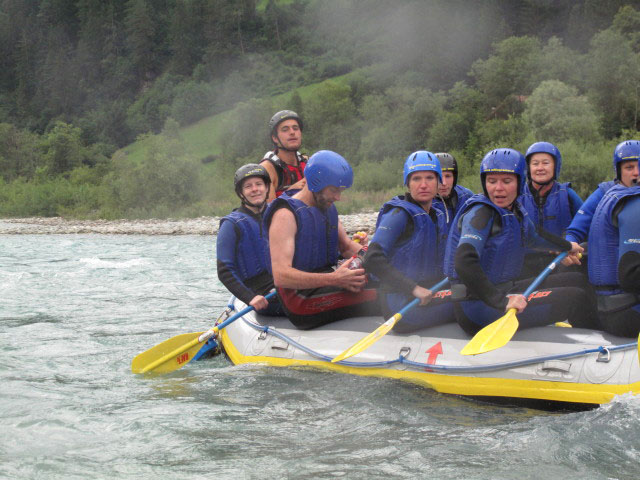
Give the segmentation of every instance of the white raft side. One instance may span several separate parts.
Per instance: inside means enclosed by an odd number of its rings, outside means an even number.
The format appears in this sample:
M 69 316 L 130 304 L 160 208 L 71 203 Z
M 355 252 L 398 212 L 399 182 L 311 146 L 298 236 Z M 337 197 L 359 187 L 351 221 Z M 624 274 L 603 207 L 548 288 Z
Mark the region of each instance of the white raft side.
M 276 366 L 309 366 L 352 374 L 397 378 L 414 382 L 444 393 L 475 396 L 491 396 L 538 399 L 568 402 L 601 404 L 609 402 L 615 395 L 629 392 L 640 393 L 640 368 L 636 349 L 611 352 L 609 362 L 596 361 L 600 355 L 596 353 L 560 360 L 549 360 L 529 365 L 466 373 L 438 373 L 402 363 L 372 367 L 363 367 L 335 364 L 317 358 L 270 334 L 266 334 L 250 326 L 247 321 L 274 328 L 294 341 L 320 354 L 333 358 L 384 322 L 383 317 L 361 317 L 345 320 L 307 331 L 296 329 L 286 318 L 261 316 L 251 312 L 227 327 L 221 333 L 222 345 L 234 364 L 261 363 Z M 485 354 L 474 356 L 462 356 L 459 352 L 470 339 L 455 323 L 424 329 L 407 336 L 391 332 L 366 350 L 348 360 L 353 363 L 381 362 L 397 360 L 401 353 L 408 360 L 426 364 L 434 362 L 439 366 L 477 366 L 492 365 L 530 358 L 574 352 L 601 346 L 628 344 L 629 340 L 590 330 L 550 327 L 542 327 L 520 331 L 506 346 Z M 433 349 L 439 342 L 443 351 L 440 355 Z M 236 312 L 245 306 L 236 300 Z

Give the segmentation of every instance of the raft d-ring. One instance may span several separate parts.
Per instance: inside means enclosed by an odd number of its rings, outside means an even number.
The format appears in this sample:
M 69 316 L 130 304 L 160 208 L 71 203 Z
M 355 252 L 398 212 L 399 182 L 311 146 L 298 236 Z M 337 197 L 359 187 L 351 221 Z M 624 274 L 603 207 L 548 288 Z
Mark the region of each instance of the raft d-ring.
M 405 346 L 401 348 L 399 354 L 400 357 L 405 358 L 410 354 L 412 348 Z
M 611 359 L 611 355 L 609 349 L 606 347 L 601 347 L 600 352 L 599 350 L 598 356 L 596 360 L 598 362 L 608 363 Z
M 230 315 L 233 310 L 231 307 L 227 307 L 220 315 L 216 321 L 214 325 L 217 325 L 221 323 L 230 317 Z

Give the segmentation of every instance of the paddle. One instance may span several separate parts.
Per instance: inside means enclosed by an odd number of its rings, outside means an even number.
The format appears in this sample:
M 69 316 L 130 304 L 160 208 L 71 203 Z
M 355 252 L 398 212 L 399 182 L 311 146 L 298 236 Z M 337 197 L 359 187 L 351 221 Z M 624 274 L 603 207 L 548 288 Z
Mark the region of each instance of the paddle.
M 408 311 L 420 303 L 420 299 L 417 298 L 410 302 L 371 333 L 331 360 L 332 364 L 355 355 L 367 349 L 390 331 L 395 325 L 406 313 Z M 434 293 L 442 289 L 448 282 L 448 278 L 447 277 L 429 289 Z
M 144 373 L 152 371 L 159 373 L 167 373 L 178 369 L 189 363 L 208 340 L 212 337 L 216 336 L 218 332 L 233 322 L 254 309 L 251 305 L 246 307 L 220 324 L 213 327 L 205 332 L 186 333 L 171 338 L 139 354 L 132 360 L 131 369 L 133 373 Z M 277 295 L 275 291 L 264 296 L 267 300 Z
M 481 329 L 467 344 L 461 351 L 461 355 L 474 355 L 494 350 L 503 346 L 510 341 L 517 330 L 519 323 L 516 316 L 517 309 L 511 308 L 504 316 Z M 567 256 L 568 252 L 563 252 L 556 257 L 533 281 L 523 294 L 527 298 L 551 272 L 556 268 L 557 264 Z

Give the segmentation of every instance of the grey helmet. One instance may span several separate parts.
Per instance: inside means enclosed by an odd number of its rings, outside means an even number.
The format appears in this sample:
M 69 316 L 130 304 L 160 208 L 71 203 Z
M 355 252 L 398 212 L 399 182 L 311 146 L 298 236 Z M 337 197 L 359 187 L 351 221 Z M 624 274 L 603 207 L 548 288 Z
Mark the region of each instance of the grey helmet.
M 262 178 L 267 187 L 267 191 L 269 190 L 271 183 L 271 179 L 266 169 L 261 165 L 252 163 L 241 166 L 235 173 L 234 178 L 234 188 L 237 195 L 241 200 L 242 202 L 255 207 L 261 207 L 261 205 L 254 205 L 247 201 L 247 199 L 242 194 L 242 186 L 245 180 L 251 177 L 257 177 Z
M 457 161 L 451 154 L 443 152 L 438 153 L 434 153 L 440 162 L 442 172 L 448 171 L 452 171 L 454 176 L 453 189 L 457 185 L 458 171 Z
M 291 119 L 296 120 L 301 132 L 303 129 L 303 122 L 300 116 L 295 112 L 291 110 L 283 110 L 278 112 L 273 116 L 269 122 L 270 137 L 272 141 L 274 136 L 279 139 L 277 135 L 277 128 L 280 123 L 286 120 Z M 275 147 L 278 148 L 284 148 L 281 146 L 279 146 L 277 142 L 273 142 Z

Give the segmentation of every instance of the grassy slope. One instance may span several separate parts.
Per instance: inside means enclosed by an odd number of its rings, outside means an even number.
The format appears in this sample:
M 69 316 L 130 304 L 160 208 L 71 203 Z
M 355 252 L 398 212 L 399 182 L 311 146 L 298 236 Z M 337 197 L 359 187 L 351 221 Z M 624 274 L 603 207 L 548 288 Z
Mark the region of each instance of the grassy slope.
M 196 158 L 200 159 L 209 155 L 222 153 L 220 145 L 220 137 L 224 123 L 230 116 L 233 110 L 229 110 L 218 114 L 207 117 L 193 124 L 187 126 L 180 129 L 180 134 L 190 147 L 192 153 Z M 298 93 L 303 101 L 307 101 L 313 96 L 315 91 L 324 83 L 330 81 L 345 82 L 348 78 L 356 73 L 355 71 L 350 73 L 314 84 L 309 85 L 295 89 Z M 123 149 L 129 159 L 133 162 L 141 162 L 147 147 L 147 142 L 143 141 L 134 142 Z M 294 91 L 286 92 L 272 97 L 273 102 L 276 106 L 279 103 L 286 104 Z M 265 119 L 265 127 L 267 119 Z

